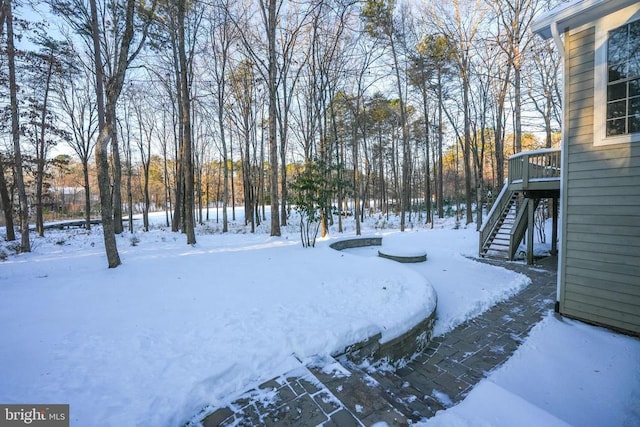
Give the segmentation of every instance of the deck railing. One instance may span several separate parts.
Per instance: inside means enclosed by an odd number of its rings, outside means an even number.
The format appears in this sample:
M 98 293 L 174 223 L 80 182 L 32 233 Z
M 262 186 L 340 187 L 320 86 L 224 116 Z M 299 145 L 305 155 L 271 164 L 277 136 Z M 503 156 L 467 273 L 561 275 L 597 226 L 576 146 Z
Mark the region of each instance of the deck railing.
M 522 152 L 510 157 L 508 175 L 509 183 L 521 182 L 525 189 L 530 181 L 550 179 L 557 179 L 560 177 L 561 159 L 561 149 L 542 149 L 537 151 Z

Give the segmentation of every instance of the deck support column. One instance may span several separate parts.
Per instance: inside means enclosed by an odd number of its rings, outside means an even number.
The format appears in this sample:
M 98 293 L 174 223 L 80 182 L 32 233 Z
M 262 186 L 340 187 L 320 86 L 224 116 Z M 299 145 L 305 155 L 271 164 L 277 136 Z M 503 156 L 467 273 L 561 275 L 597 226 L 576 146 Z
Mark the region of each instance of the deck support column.
M 527 265 L 533 265 L 534 257 L 534 246 L 533 244 L 534 240 L 535 218 L 536 202 L 534 198 L 530 198 L 528 202 L 528 214 L 527 235 Z
M 556 256 L 558 252 L 557 249 L 558 225 L 558 212 L 559 214 L 558 205 L 558 198 L 553 197 L 552 200 L 552 226 L 551 249 L 550 253 L 552 256 Z

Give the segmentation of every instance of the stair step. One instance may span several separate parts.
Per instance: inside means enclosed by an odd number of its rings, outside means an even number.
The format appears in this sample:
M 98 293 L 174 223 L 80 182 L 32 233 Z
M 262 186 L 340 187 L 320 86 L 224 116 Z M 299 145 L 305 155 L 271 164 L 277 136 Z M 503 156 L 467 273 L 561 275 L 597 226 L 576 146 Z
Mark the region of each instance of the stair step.
M 484 255 L 483 257 L 485 258 L 499 260 L 504 260 L 509 258 L 504 256 L 490 255 Z
M 509 253 L 509 250 L 497 249 L 490 249 L 491 253 L 492 252 Z

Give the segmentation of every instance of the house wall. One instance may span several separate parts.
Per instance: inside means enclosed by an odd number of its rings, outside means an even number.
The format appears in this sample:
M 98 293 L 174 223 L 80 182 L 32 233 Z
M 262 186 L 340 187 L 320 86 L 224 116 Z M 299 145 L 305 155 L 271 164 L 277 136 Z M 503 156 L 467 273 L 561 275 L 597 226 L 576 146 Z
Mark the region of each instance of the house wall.
M 599 146 L 594 146 L 594 59 L 595 29 L 591 27 L 565 33 L 565 103 L 564 154 L 562 189 L 562 238 L 559 277 L 559 307 L 562 314 L 634 333 L 640 334 L 640 142 Z

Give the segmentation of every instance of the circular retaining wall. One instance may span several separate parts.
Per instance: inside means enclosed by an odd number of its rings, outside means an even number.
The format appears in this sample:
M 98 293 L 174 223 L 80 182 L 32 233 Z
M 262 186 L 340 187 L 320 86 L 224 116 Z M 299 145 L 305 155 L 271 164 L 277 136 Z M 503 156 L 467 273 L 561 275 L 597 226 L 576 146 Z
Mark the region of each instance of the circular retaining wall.
M 427 261 L 427 256 L 426 251 L 422 250 L 407 250 L 400 248 L 381 248 L 378 252 L 378 256 L 384 258 L 392 260 L 397 262 L 404 263 L 418 263 Z
M 376 246 L 381 246 L 382 242 L 382 237 L 360 237 L 354 238 L 341 240 L 334 242 L 330 245 L 331 248 L 340 251 L 345 249 L 361 247 Z
M 342 351 L 332 356 L 346 355 L 349 359 L 359 363 L 367 359 L 386 359 L 393 365 L 401 365 L 404 360 L 425 349 L 431 339 L 436 315 L 437 299 L 433 310 L 426 318 L 401 335 L 389 341 L 381 343 L 381 332 L 362 341 L 349 346 Z M 403 263 L 418 262 L 426 262 L 426 252 L 418 251 L 409 252 L 398 250 L 393 250 L 380 249 L 377 254 L 381 257 Z M 382 237 L 359 237 L 357 238 L 345 239 L 331 243 L 330 248 L 340 251 L 345 249 L 372 246 L 382 246 Z

